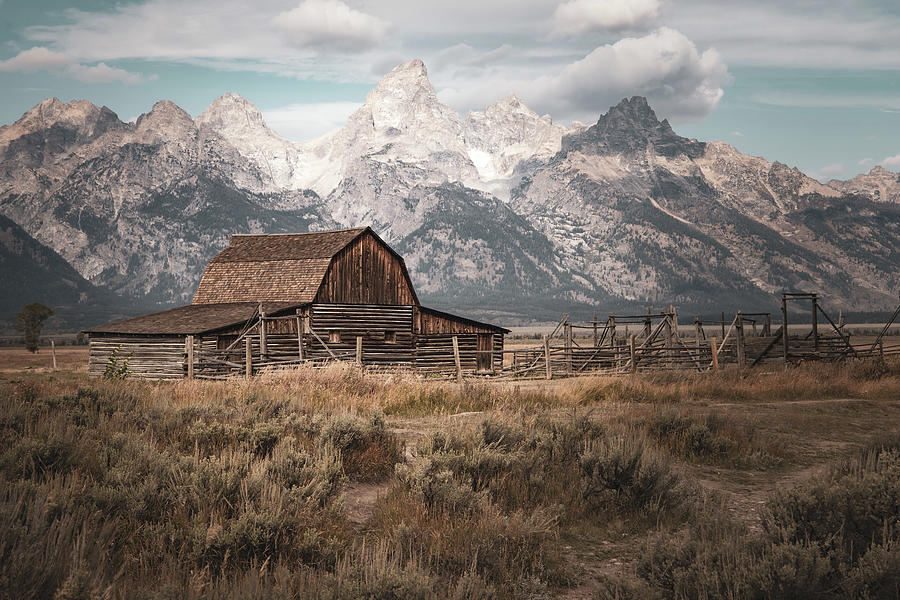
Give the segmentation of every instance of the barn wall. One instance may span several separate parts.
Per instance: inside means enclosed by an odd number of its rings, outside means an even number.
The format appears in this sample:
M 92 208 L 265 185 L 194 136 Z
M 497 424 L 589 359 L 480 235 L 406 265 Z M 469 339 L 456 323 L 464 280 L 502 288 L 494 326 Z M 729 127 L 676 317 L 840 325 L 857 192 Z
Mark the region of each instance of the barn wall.
M 413 305 L 417 304 L 411 283 L 400 259 L 388 250 L 386 246 L 369 233 L 361 236 L 342 250 L 335 256 L 316 297 L 316 302 L 323 303 L 396 305 Z
M 362 337 L 363 364 L 376 364 L 413 365 L 415 357 L 415 344 L 412 327 L 412 306 L 360 305 L 340 305 L 314 304 L 310 310 L 309 326 L 325 343 L 333 353 L 355 353 L 357 336 Z M 328 352 L 313 335 L 307 334 L 305 338 L 309 358 L 323 358 L 329 356 Z M 329 341 L 333 334 L 340 341 Z
M 419 332 L 423 334 L 441 334 L 464 333 L 494 333 L 496 329 L 489 327 L 482 326 L 459 319 L 455 319 L 450 317 L 431 313 L 425 310 L 417 310 L 417 316 L 416 318 Z
M 416 369 L 427 372 L 455 372 L 455 360 L 452 339 L 456 336 L 460 355 L 460 366 L 463 371 L 475 371 L 485 369 L 498 369 L 502 367 L 503 334 L 499 333 L 490 334 L 464 333 L 456 334 L 441 333 L 437 334 L 419 334 L 416 338 Z M 489 356 L 481 353 L 490 352 Z
M 89 349 L 89 374 L 93 376 L 103 376 L 110 356 L 117 349 L 118 364 L 122 366 L 123 360 L 128 359 L 128 377 L 152 379 L 175 379 L 183 377 L 185 373 L 185 338 L 181 336 L 164 337 L 108 336 L 94 334 L 90 336 Z

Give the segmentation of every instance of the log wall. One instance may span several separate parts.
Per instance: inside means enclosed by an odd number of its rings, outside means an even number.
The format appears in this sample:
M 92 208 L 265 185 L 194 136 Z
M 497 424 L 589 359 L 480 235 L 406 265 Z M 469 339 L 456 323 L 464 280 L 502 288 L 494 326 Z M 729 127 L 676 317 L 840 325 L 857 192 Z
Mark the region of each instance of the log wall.
M 179 379 L 185 375 L 185 336 L 162 337 L 104 336 L 92 335 L 89 344 L 89 374 L 93 376 L 103 376 L 111 354 L 116 350 L 118 363 L 120 367 L 127 358 L 128 361 L 128 373 L 130 377 L 152 379 Z

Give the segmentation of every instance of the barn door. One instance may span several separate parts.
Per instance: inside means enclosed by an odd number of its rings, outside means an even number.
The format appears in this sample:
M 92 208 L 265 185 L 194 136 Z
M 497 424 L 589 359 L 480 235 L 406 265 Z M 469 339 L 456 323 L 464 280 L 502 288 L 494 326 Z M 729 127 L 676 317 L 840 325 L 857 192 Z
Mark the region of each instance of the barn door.
M 477 336 L 477 370 L 482 371 L 487 371 L 492 369 L 492 334 L 487 334 L 479 333 Z

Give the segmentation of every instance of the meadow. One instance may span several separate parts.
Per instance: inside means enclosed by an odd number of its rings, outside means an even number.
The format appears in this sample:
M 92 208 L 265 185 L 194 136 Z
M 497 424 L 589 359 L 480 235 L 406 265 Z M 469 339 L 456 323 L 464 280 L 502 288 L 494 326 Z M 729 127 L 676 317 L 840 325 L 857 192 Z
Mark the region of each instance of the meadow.
M 453 383 L 418 379 L 408 374 L 366 374 L 348 365 L 265 374 L 249 380 L 154 382 L 90 379 L 75 360 L 55 371 L 19 362 L 0 371 L 0 598 L 98 599 L 103 598 L 459 598 L 896 598 L 900 592 L 900 363 L 872 361 L 778 367 L 707 374 L 681 373 L 514 383 Z

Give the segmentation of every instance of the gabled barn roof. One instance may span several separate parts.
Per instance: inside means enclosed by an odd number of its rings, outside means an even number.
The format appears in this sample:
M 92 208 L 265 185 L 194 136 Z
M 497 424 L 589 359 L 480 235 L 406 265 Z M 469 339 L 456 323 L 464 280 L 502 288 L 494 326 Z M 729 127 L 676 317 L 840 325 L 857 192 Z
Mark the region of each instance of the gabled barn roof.
M 144 335 L 195 335 L 228 329 L 246 322 L 256 314 L 259 304 L 251 302 L 204 304 L 193 304 L 105 324 L 88 329 L 86 333 L 98 333 Z M 263 303 L 263 310 L 268 314 L 275 315 L 302 306 L 295 303 Z
M 237 234 L 232 236 L 229 245 L 211 260 L 205 271 L 193 300 L 193 304 L 253 301 L 306 303 L 313 301 L 335 255 L 365 233 L 369 233 L 381 241 L 369 227 L 333 231 L 284 234 Z M 402 258 L 385 243 L 386 248 L 402 262 Z

